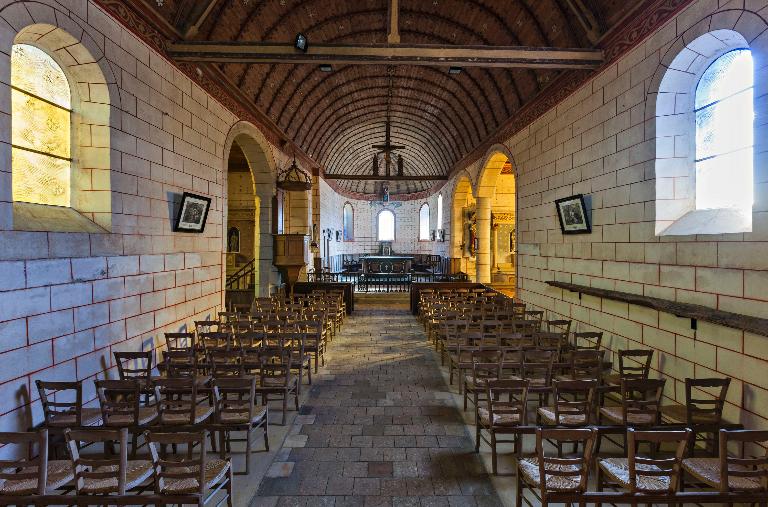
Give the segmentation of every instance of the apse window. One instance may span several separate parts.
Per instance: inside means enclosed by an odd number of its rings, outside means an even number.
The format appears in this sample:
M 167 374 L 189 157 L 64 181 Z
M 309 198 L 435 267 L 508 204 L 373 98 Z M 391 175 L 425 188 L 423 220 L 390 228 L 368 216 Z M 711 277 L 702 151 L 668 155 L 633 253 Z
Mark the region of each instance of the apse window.
M 720 56 L 704 72 L 697 85 L 695 96 L 696 147 L 695 152 L 696 210 L 717 209 L 733 209 L 750 213 L 753 203 L 753 191 L 754 101 L 754 75 L 752 55 L 750 49 L 737 49 Z
M 354 212 L 351 203 L 346 203 L 343 208 L 343 241 L 354 241 Z
M 419 213 L 419 241 L 429 241 L 429 220 L 430 218 L 429 205 L 425 203 L 421 207 Z
M 62 69 L 47 53 L 32 45 L 18 44 L 13 46 L 11 58 L 12 142 L 12 192 L 14 201 L 48 205 L 69 207 L 71 202 L 71 95 L 69 83 Z
M 390 210 L 385 209 L 379 213 L 378 222 L 378 241 L 395 241 L 395 214 Z

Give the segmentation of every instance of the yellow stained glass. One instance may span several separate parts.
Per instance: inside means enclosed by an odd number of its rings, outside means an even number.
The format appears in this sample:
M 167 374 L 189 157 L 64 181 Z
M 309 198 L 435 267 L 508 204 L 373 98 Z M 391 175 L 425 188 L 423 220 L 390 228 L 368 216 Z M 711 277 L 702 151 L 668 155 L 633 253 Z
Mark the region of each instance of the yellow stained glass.
M 17 148 L 12 148 L 13 186 L 13 201 L 18 201 L 59 206 L 70 206 L 70 173 L 71 165 L 70 161 L 31 152 Z
M 33 97 L 17 90 L 12 90 L 12 145 L 66 158 L 70 158 L 70 112 Z
M 60 206 L 70 206 L 71 155 L 71 99 L 69 83 L 62 69 L 49 55 L 34 46 L 21 44 L 13 46 L 11 62 L 12 104 L 12 183 L 13 199 L 17 201 Z
M 35 95 L 67 109 L 71 109 L 71 94 L 68 81 L 61 67 L 45 52 L 37 47 L 25 44 L 15 44 L 12 50 L 11 66 L 12 76 L 12 85 L 29 93 Z

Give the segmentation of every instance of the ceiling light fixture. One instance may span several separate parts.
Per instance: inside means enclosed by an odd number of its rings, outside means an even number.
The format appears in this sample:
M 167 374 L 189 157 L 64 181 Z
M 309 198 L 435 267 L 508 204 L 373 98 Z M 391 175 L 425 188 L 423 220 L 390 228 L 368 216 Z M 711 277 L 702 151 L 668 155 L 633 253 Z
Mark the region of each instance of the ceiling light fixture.
M 319 67 L 322 72 L 332 72 L 332 66 L 329 64 L 321 64 Z
M 297 33 L 295 40 L 295 48 L 303 52 L 307 52 L 308 48 L 308 40 L 306 36 L 301 33 Z
M 463 70 L 463 68 L 461 67 L 455 66 L 451 66 L 448 71 L 449 74 L 453 74 L 455 75 L 460 74 Z

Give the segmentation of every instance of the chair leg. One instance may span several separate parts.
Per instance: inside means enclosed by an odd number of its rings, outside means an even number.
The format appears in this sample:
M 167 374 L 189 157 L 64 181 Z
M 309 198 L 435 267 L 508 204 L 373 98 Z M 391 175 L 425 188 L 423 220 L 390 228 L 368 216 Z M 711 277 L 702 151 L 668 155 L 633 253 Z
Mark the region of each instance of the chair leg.
M 495 433 L 492 429 L 490 432 L 491 437 L 492 459 L 492 471 L 493 475 L 497 475 L 497 445 Z
M 516 507 L 522 507 L 523 501 L 522 503 L 523 497 L 523 482 L 521 478 L 520 468 L 518 465 L 516 472 L 516 504 L 515 502 Z
M 227 507 L 233 507 L 233 475 L 234 475 L 233 471 L 232 466 L 230 466 L 226 488 L 227 496 Z
M 265 450 L 269 452 L 269 446 L 268 425 L 268 420 L 265 413 L 265 418 L 263 423 L 262 423 L 264 435 L 264 440 Z
M 463 393 L 463 410 L 465 411 L 467 410 L 468 398 L 468 392 L 466 382 L 463 383 L 464 386 Z
M 285 426 L 286 422 L 287 409 L 288 397 L 289 395 L 286 391 L 283 395 L 283 400 L 282 421 L 282 425 Z
M 225 452 L 227 436 L 226 434 L 226 430 L 222 429 L 219 432 L 220 457 L 221 459 L 225 459 Z
M 250 468 L 250 461 L 252 449 L 252 429 L 249 425 L 246 431 L 246 439 L 245 462 L 245 474 L 248 476 Z

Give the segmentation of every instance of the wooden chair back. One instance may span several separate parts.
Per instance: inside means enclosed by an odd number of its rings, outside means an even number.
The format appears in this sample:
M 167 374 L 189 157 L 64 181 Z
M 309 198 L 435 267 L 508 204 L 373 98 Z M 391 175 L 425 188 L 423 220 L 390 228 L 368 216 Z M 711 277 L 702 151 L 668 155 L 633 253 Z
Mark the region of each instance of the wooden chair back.
M 35 495 L 45 495 L 48 482 L 48 432 L 45 428 L 36 432 L 0 432 L 0 443 L 8 456 L 18 456 L 13 458 L 0 459 L 0 496 Z M 15 447 L 21 447 L 17 452 L 8 452 Z
M 658 486 L 648 487 L 643 479 L 647 478 L 652 482 L 658 483 L 659 478 L 666 478 L 669 485 L 666 493 L 673 494 L 678 491 L 681 477 L 682 462 L 688 442 L 692 432 L 689 428 L 682 431 L 640 431 L 630 428 L 627 434 L 628 460 L 630 493 L 634 494 L 641 493 L 659 493 Z M 666 443 L 676 443 L 674 456 L 666 458 L 653 456 L 647 457 L 638 455 L 638 446 L 639 442 L 647 442 L 653 447 Z
M 151 376 L 152 371 L 153 353 L 150 349 L 150 351 L 128 352 L 113 352 L 114 357 L 117 367 L 119 376 L 121 380 L 136 379 L 148 380 Z
M 81 427 L 83 422 L 82 417 L 82 382 L 58 382 L 35 380 L 43 409 L 45 426 L 49 428 L 64 428 Z
M 722 421 L 722 417 L 727 393 L 731 380 L 730 378 L 717 378 L 697 379 L 685 378 L 686 394 L 686 408 L 687 424 L 692 426 L 704 422 L 711 424 L 718 424 Z M 695 393 L 693 389 L 707 389 L 715 392 L 713 398 L 705 398 Z
M 573 340 L 574 348 L 578 350 L 582 349 L 585 350 L 600 350 L 601 348 L 603 336 L 603 332 L 589 331 L 585 332 L 577 332 L 573 333 Z
M 725 492 L 734 490 L 731 485 L 730 477 L 744 479 L 759 484 L 759 490 L 768 492 L 768 430 L 734 430 L 730 431 L 721 429 L 719 433 L 719 447 L 720 491 Z M 753 447 L 766 449 L 762 456 L 744 457 L 744 446 L 752 443 Z M 728 454 L 728 446 L 729 442 L 739 443 L 743 449 L 740 457 L 733 457 Z
M 186 432 L 163 433 L 147 431 L 145 435 L 149 447 L 153 465 L 153 473 L 155 493 L 160 494 L 174 494 L 176 491 L 170 487 L 172 483 L 183 481 L 192 484 L 196 489 L 195 494 L 204 495 L 207 482 L 205 477 L 207 456 L 205 451 L 207 431 L 190 433 Z M 186 447 L 187 454 L 169 456 L 163 451 L 168 445 Z M 195 448 L 200 449 L 198 453 L 193 452 Z
M 556 424 L 562 426 L 582 427 L 591 424 L 594 418 L 596 397 L 595 393 L 599 382 L 594 379 L 589 380 L 566 380 L 554 381 L 553 387 L 554 397 L 554 412 Z
M 489 380 L 486 386 L 486 396 L 485 403 L 487 404 L 490 424 L 494 426 L 494 421 L 517 421 L 518 425 L 527 425 L 527 407 L 529 383 L 528 379 L 498 379 L 496 380 Z
M 621 383 L 622 399 L 622 424 L 629 426 L 644 425 L 660 425 L 660 415 L 661 401 L 666 379 L 622 379 Z
M 214 350 L 232 350 L 234 341 L 231 333 L 223 332 L 207 332 L 198 334 L 198 338 L 205 352 L 208 353 Z
M 186 350 L 163 350 L 162 352 L 164 369 L 166 374 L 169 378 L 192 377 L 197 375 L 199 366 L 196 353 L 194 349 L 188 349 Z
M 620 350 L 618 355 L 619 361 L 619 370 L 620 378 L 625 379 L 638 379 L 642 380 L 649 378 L 651 363 L 653 355 L 653 350 L 637 349 L 628 349 L 626 350 Z
M 543 500 L 549 492 L 558 491 L 568 491 L 581 494 L 587 490 L 590 468 L 591 470 L 597 430 L 593 428 L 554 429 L 536 428 L 536 452 L 538 460 L 540 478 L 540 489 Z M 583 445 L 583 453 L 570 458 L 555 457 L 547 455 L 544 450 L 544 441 L 552 442 L 558 444 L 569 442 Z M 569 487 L 568 484 L 576 484 Z M 558 480 L 562 478 L 567 481 Z
M 547 350 L 535 348 L 523 350 L 522 377 L 526 379 L 537 379 L 537 384 L 541 384 L 547 386 L 551 385 L 552 377 L 553 364 L 557 356 L 557 352 L 552 350 Z
M 195 349 L 196 344 L 195 333 L 189 332 L 176 332 L 172 333 L 165 333 L 166 350 L 182 350 Z
M 101 407 L 103 424 L 108 427 L 125 427 L 138 426 L 140 422 L 140 410 L 141 385 L 136 377 L 123 380 L 96 380 L 95 385 Z
M 213 387 L 216 392 L 216 400 L 215 415 L 217 423 L 224 424 L 236 421 L 249 423 L 253 420 L 256 401 L 256 376 L 243 376 L 241 377 L 221 377 L 213 379 Z
M 212 350 L 207 354 L 208 370 L 209 374 L 215 378 L 224 377 L 240 376 L 244 375 L 244 365 L 243 356 L 240 350 Z
M 128 431 L 126 427 L 116 430 L 65 430 L 65 436 L 68 450 L 73 464 L 75 479 L 75 486 L 77 494 L 109 494 L 126 495 L 126 490 L 128 459 Z M 120 453 L 116 456 L 108 454 L 93 454 L 81 455 L 80 450 L 86 444 L 103 443 L 106 450 L 108 445 L 118 444 Z
M 221 330 L 221 323 L 217 320 L 202 320 L 194 322 L 196 332 L 198 336 L 202 333 L 217 332 Z
M 156 379 L 154 384 L 158 410 L 158 420 L 159 424 L 187 425 L 194 426 L 196 417 L 196 409 L 199 402 L 197 381 L 195 377 L 178 378 Z
M 586 379 L 600 379 L 603 369 L 605 350 L 583 349 L 577 349 L 570 352 L 570 374 L 573 380 Z

